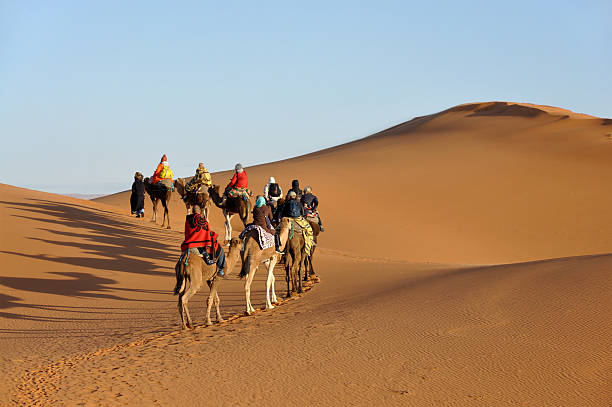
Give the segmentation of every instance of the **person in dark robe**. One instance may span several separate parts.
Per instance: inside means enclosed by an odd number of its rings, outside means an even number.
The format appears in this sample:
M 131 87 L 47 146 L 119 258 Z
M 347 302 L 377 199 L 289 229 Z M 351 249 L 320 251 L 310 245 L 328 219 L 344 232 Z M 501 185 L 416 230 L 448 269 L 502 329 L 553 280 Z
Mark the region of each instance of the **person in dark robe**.
M 132 215 L 136 215 L 136 217 L 144 217 L 145 188 L 142 173 L 136 172 L 134 177 L 134 181 L 132 185 L 132 192 L 130 197 L 131 213 Z

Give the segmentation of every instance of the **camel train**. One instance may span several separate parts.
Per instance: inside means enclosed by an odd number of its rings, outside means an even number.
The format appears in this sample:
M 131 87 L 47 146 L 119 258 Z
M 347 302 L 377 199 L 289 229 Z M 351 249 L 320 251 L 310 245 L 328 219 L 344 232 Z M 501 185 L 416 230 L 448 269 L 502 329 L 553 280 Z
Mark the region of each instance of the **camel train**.
M 223 245 L 230 247 L 226 259 L 226 270 L 228 275 L 240 256 L 242 266 L 238 277 L 245 278 L 245 292 L 246 314 L 250 315 L 256 311 L 251 302 L 251 285 L 258 267 L 263 264 L 267 270 L 265 310 L 273 309 L 275 304 L 279 303 L 275 291 L 275 277 L 273 271 L 277 263 L 284 262 L 285 276 L 287 287 L 286 297 L 291 297 L 293 293 L 303 293 L 303 282 L 309 281 L 315 274 L 312 261 L 320 230 L 317 218 L 306 218 L 308 224 L 301 225 L 294 219 L 288 216 L 277 220 L 276 228 L 280 240 L 279 245 L 286 253 L 278 252 L 275 244 L 263 246 L 259 229 L 255 228 L 248 229 L 248 219 L 252 209 L 252 204 L 249 196 L 232 196 L 226 192 L 225 196 L 220 193 L 220 185 L 212 185 L 209 174 L 207 187 L 199 186 L 194 190 L 183 177 L 171 182 L 172 175 L 164 155 L 153 178 L 167 170 L 168 179 L 164 179 L 166 187 L 161 187 L 155 182 L 149 182 L 149 178 L 144 179 L 144 189 L 149 196 L 153 205 L 152 223 L 157 221 L 157 208 L 160 201 L 164 211 L 162 226 L 170 230 L 169 202 L 175 190 L 185 204 L 188 217 L 196 204 L 200 209 L 204 219 L 208 220 L 212 204 L 222 210 L 224 218 L 225 233 Z M 178 307 L 182 329 L 194 328 L 188 309 L 188 301 L 206 282 L 210 290 L 207 303 L 206 326 L 211 324 L 210 312 L 214 303 L 218 322 L 222 321 L 218 291 L 221 280 L 217 272 L 217 266 L 206 262 L 201 253 L 188 249 L 182 253 L 175 267 L 176 283 L 174 294 L 178 296 Z M 232 238 L 231 218 L 237 214 L 245 229 L 239 238 Z M 302 226 L 310 224 L 312 231 L 312 244 L 302 230 Z M 279 193 L 272 203 L 277 209 L 285 203 Z M 201 163 L 196 176 L 209 173 Z M 242 166 L 237 163 L 236 174 L 242 173 Z M 266 195 L 270 183 L 265 187 Z
M 273 309 L 279 302 L 275 292 L 275 283 L 274 268 L 277 263 L 284 261 L 287 287 L 286 298 L 303 292 L 303 282 L 307 282 L 315 276 L 312 260 L 318 239 L 319 227 L 316 219 L 308 219 L 313 231 L 314 244 L 307 255 L 306 250 L 306 241 L 298 225 L 289 218 L 282 218 L 277 226 L 281 245 L 285 251 L 284 255 L 277 253 L 274 245 L 261 249 L 257 229 L 248 230 L 241 239 L 231 237 L 231 218 L 237 214 L 246 228 L 248 221 L 248 217 L 252 206 L 250 201 L 239 198 L 227 199 L 223 207 L 218 185 L 213 185 L 203 193 L 187 195 L 184 201 L 188 215 L 195 204 L 200 207 L 204 216 L 208 218 L 211 202 L 222 210 L 225 220 L 225 243 L 230 245 L 227 257 L 227 276 L 239 258 L 243 263 L 238 277 L 245 278 L 245 292 L 246 314 L 250 315 L 256 312 L 251 302 L 251 285 L 258 267 L 263 264 L 267 271 L 265 310 Z M 180 261 L 176 266 L 176 286 L 174 292 L 178 297 L 178 308 L 182 329 L 194 329 L 187 305 L 189 300 L 202 286 L 205 281 L 210 289 L 207 302 L 206 319 L 207 326 L 212 324 L 210 314 L 213 303 L 216 309 L 217 322 L 222 322 L 218 290 L 222 280 L 216 275 L 216 265 L 209 265 L 198 256 L 192 256 L 186 261 Z M 180 178 L 175 181 L 175 189 L 181 198 L 185 197 L 185 180 Z M 279 204 L 283 204 L 282 198 Z

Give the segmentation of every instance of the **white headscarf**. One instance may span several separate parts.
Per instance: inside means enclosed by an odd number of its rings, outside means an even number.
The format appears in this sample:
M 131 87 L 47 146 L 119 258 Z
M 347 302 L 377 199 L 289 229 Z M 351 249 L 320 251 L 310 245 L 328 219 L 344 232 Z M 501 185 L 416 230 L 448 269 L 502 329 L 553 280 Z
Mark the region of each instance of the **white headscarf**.
M 271 184 L 276 183 L 275 179 L 272 175 L 269 179 L 268 184 Z

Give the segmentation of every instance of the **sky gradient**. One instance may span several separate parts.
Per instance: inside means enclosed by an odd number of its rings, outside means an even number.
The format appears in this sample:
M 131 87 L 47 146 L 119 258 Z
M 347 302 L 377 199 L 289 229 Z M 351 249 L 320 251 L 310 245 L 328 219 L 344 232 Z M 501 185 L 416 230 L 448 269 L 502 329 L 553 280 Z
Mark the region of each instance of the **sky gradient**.
M 130 188 L 134 170 L 150 175 L 164 152 L 177 176 L 191 176 L 200 160 L 212 171 L 229 169 L 238 161 L 246 166 L 287 158 L 354 140 L 420 115 L 434 113 L 458 104 L 476 101 L 506 100 L 552 105 L 602 117 L 612 117 L 612 1 L 417 2 L 394 1 L 350 2 L 132 2 L 0 1 L 0 138 L 5 168 L 0 182 L 58 193 L 111 193 Z

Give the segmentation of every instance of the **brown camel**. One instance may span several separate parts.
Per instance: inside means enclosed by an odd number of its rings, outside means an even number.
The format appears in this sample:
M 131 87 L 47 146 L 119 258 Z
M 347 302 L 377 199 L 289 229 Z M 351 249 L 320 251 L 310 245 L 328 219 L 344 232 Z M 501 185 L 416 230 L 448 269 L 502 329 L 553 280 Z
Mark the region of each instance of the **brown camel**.
M 149 195 L 153 205 L 153 216 L 151 222 L 156 222 L 156 217 L 157 205 L 160 200 L 164 209 L 164 216 L 162 224 L 162 228 L 167 220 L 167 229 L 171 229 L 170 225 L 168 205 L 171 197 L 172 191 L 163 187 L 160 187 L 149 183 L 149 179 L 148 177 L 144 179 L 145 190 Z
M 231 218 L 236 214 L 238 214 L 244 225 L 246 227 L 249 214 L 251 211 L 251 202 L 240 197 L 228 197 L 224 205 L 222 205 L 222 197 L 219 193 L 220 185 L 214 185 L 208 189 L 209 195 L 217 207 L 222 209 L 225 220 L 225 244 L 229 243 L 232 231 L 231 224 Z
M 303 293 L 302 280 L 300 277 L 301 271 L 303 269 L 306 256 L 305 249 L 305 240 L 303 234 L 295 231 L 293 233 L 289 233 L 289 237 L 287 241 L 286 248 L 285 266 L 287 287 L 287 292 L 286 297 L 290 298 L 293 292 Z M 287 218 L 283 218 L 284 221 Z
M 184 260 L 175 267 L 177 282 L 173 293 L 178 296 L 178 308 L 181 319 L 182 329 L 188 328 L 193 329 L 192 321 L 187 306 L 189 300 L 201 287 L 205 280 L 209 286 L 210 290 L 207 303 L 206 326 L 212 325 L 210 314 L 213 301 L 216 308 L 217 322 L 223 322 L 219 307 L 220 303 L 218 292 L 219 282 L 220 278 L 217 275 L 217 264 L 207 265 L 203 258 L 194 253 L 190 253 L 186 266 Z M 226 260 L 226 267 L 225 272 L 227 276 L 230 273 L 233 266 L 237 261 L 239 256 L 242 242 L 235 237 L 231 242 L 229 251 Z M 186 316 L 187 322 L 183 316 Z
M 313 230 L 313 234 L 314 244 L 311 249 L 310 254 L 305 256 L 304 263 L 305 268 L 304 275 L 304 281 L 308 281 L 312 277 L 316 274 L 315 273 L 312 262 L 314 253 L 318 242 L 318 236 L 320 233 L 320 227 L 317 220 L 312 220 L 307 217 L 307 219 Z
M 186 206 L 187 214 L 191 213 L 191 208 L 196 205 L 201 206 L 205 219 L 208 220 L 208 218 L 211 202 L 208 190 L 201 190 L 198 193 L 186 192 L 186 180 L 182 178 L 178 178 L 174 183 L 175 188 L 177 192 L 181 197 Z M 188 198 L 184 199 L 186 194 Z
M 266 309 L 274 309 L 273 303 L 278 303 L 274 288 L 275 280 L 273 270 L 278 260 L 279 254 L 277 254 L 274 246 L 263 250 L 259 247 L 258 236 L 256 229 L 248 232 L 244 238 L 244 249 L 242 253 L 242 268 L 239 277 L 242 278 L 247 277 L 245 284 L 246 308 L 246 312 L 249 316 L 255 311 L 250 300 L 250 289 L 256 270 L 261 263 L 265 264 L 267 268 L 268 274 L 266 282 Z M 280 233 L 281 247 L 287 238 L 289 223 L 286 221 L 279 226 Z

